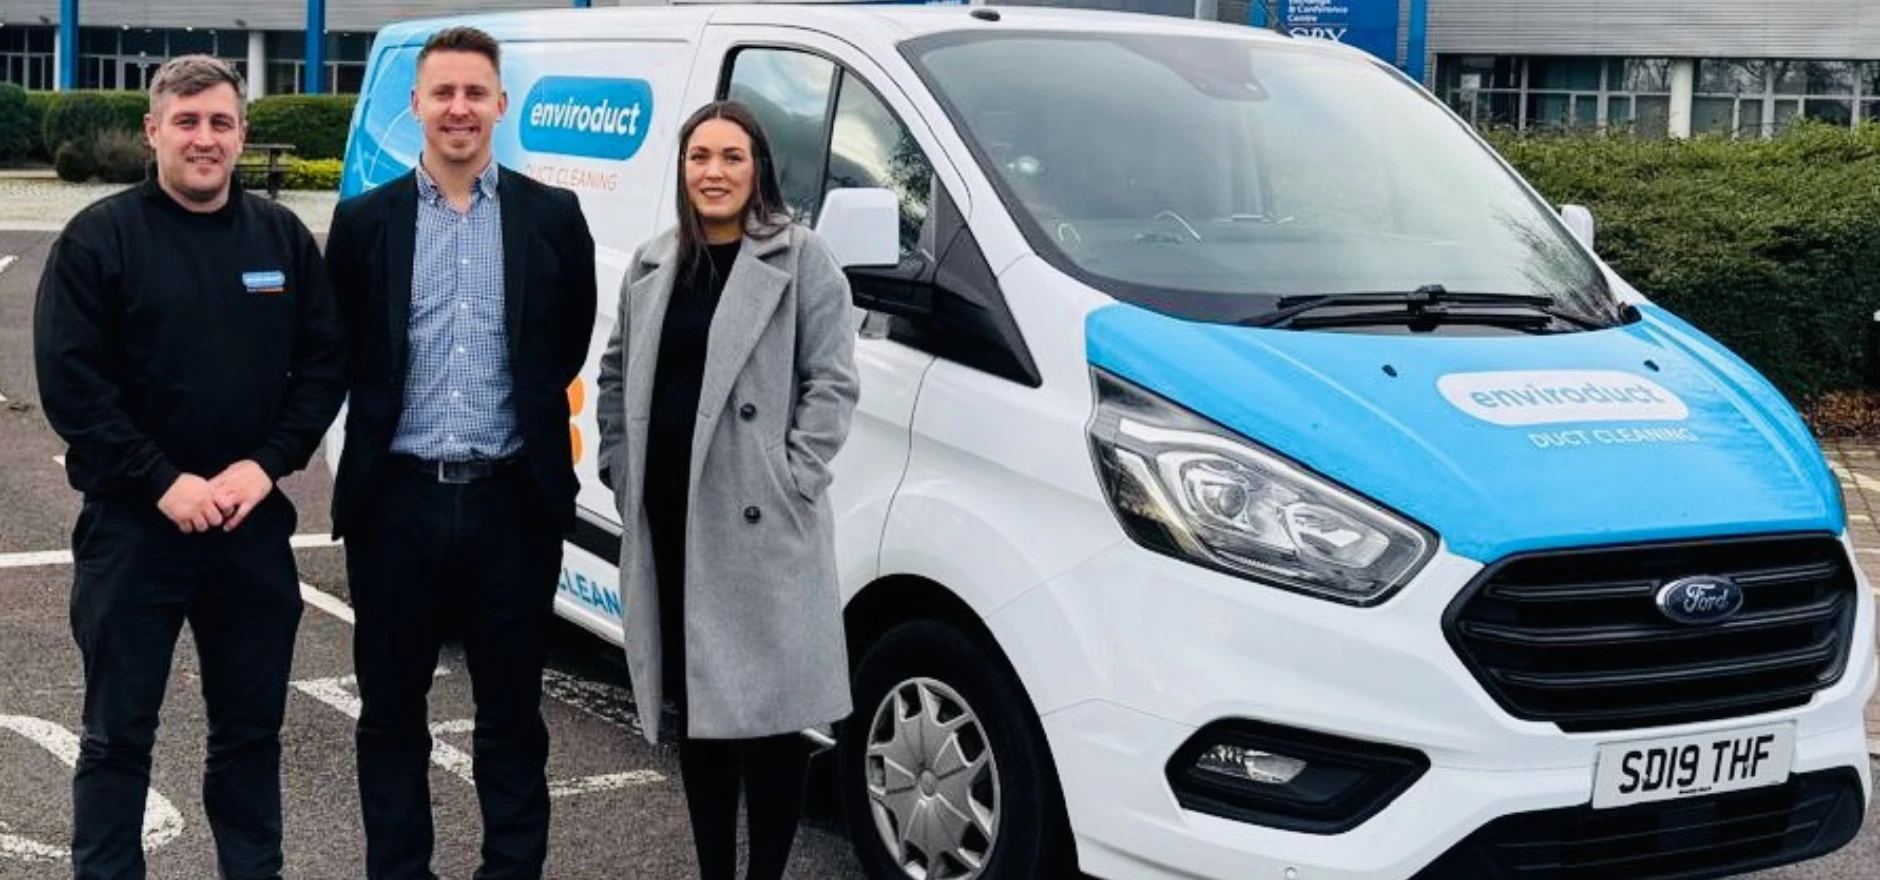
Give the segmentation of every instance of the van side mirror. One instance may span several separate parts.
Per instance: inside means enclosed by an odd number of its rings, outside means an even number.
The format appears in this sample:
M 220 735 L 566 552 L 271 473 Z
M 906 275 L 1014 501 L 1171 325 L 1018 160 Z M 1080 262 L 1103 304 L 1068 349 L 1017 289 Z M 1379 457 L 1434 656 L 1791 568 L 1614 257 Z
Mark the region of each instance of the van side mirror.
M 1571 232 L 1590 249 L 1594 248 L 1596 227 L 1596 223 L 1592 212 L 1584 206 L 1569 204 L 1561 207 L 1560 211 L 1563 220 Z
M 892 267 L 900 262 L 900 221 L 898 198 L 892 191 L 884 188 L 838 188 L 826 194 L 816 222 L 816 229 L 843 268 Z

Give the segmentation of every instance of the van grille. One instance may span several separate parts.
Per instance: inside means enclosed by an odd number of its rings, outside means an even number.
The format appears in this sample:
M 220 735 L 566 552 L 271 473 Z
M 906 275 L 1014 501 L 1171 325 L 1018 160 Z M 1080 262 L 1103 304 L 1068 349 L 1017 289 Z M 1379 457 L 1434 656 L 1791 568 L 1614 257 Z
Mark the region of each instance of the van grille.
M 1516 554 L 1489 567 L 1452 603 L 1444 623 L 1447 638 L 1476 678 L 1507 711 L 1521 719 L 1554 722 L 1568 732 L 1621 730 L 1737 717 L 1804 705 L 1818 691 L 1833 684 L 1845 668 L 1857 601 L 1855 581 L 1843 546 L 1830 536 L 1781 536 Z M 1701 627 L 1673 622 L 1657 610 L 1656 593 L 1667 582 L 1698 575 L 1730 577 L 1744 590 L 1743 610 L 1723 623 Z

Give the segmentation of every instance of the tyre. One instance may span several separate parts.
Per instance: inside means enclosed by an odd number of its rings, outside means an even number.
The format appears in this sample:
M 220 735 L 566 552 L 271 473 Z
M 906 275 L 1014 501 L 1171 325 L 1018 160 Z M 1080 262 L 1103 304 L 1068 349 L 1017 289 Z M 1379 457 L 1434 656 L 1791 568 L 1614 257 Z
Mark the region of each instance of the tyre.
M 840 726 L 837 745 L 838 777 L 846 823 L 860 862 L 871 880 L 1023 880 L 1074 875 L 1075 857 L 1052 764 L 1029 700 L 994 651 L 949 624 L 919 620 L 889 630 L 864 653 L 853 678 L 855 713 Z

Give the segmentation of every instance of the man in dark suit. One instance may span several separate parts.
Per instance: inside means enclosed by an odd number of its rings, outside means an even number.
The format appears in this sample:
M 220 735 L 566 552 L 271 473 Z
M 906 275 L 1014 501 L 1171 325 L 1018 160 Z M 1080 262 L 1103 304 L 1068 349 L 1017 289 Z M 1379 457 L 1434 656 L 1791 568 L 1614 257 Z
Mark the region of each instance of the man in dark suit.
M 596 286 L 592 238 L 576 197 L 495 164 L 492 131 L 506 109 L 497 42 L 480 30 L 452 27 L 433 36 L 420 53 L 412 110 L 424 128 L 424 151 L 415 171 L 337 207 L 326 253 L 350 345 L 350 405 L 334 497 L 334 533 L 344 536 L 356 618 L 355 665 L 363 706 L 357 729 L 358 771 L 367 843 L 367 876 L 373 880 L 429 879 L 434 838 L 428 783 L 430 748 L 427 696 L 443 639 L 460 633 L 475 693 L 474 770 L 484 829 L 479 880 L 542 877 L 548 835 L 547 730 L 540 708 L 542 675 L 563 533 L 572 528 L 577 481 L 572 466 L 567 389 L 584 362 L 595 318 Z

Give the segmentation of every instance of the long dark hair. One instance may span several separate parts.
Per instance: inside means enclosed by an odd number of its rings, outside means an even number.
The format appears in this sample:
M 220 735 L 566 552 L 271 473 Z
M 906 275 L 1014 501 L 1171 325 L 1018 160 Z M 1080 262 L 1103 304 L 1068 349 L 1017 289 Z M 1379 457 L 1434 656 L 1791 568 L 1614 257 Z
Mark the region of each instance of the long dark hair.
M 680 132 L 676 167 L 677 249 L 682 264 L 692 271 L 710 267 L 703 222 L 692 202 L 686 182 L 686 167 L 689 142 L 696 129 L 706 121 L 720 119 L 736 124 L 748 135 L 755 165 L 751 195 L 744 208 L 743 225 L 749 235 L 765 240 L 784 231 L 792 221 L 782 195 L 768 138 L 753 113 L 738 101 L 724 100 L 705 105 L 688 118 Z

